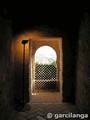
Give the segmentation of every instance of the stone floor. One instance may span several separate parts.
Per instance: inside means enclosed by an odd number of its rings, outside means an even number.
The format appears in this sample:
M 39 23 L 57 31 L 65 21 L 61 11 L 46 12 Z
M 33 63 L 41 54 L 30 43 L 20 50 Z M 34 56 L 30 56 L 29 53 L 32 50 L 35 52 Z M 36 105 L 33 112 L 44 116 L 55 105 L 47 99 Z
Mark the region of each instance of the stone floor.
M 40 92 L 36 93 L 32 93 L 30 103 L 34 103 L 32 104 L 37 103 L 61 103 L 62 99 L 62 98 L 59 92 Z
M 61 101 L 60 95 L 61 94 L 57 92 L 55 93 L 39 93 L 35 94 L 37 93 L 32 94 L 31 98 L 31 102 L 26 104 L 25 106 L 22 110 L 17 112 L 17 115 L 15 120 L 56 120 L 54 119 L 63 120 L 73 120 L 73 118 L 65 118 L 65 115 L 64 117 L 60 115 L 65 114 L 69 114 L 74 113 L 72 114 L 78 113 L 76 108 L 75 105 L 69 103 L 65 103 Z M 75 119 L 78 120 L 78 118 Z M 58 116 L 59 114 L 59 118 Z

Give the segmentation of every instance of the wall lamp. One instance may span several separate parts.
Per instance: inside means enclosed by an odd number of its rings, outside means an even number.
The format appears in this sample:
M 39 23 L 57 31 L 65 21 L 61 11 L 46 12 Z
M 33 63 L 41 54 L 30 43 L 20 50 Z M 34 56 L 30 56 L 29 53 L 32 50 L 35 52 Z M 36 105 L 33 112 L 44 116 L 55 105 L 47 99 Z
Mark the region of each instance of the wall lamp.
M 24 79 L 25 71 L 25 44 L 27 44 L 29 40 L 22 40 L 22 42 L 20 42 L 24 45 L 23 48 L 23 83 L 22 81 L 23 85 L 23 106 L 24 108 L 25 100 L 25 94 L 24 87 L 25 79 L 24 81 L 25 77 Z

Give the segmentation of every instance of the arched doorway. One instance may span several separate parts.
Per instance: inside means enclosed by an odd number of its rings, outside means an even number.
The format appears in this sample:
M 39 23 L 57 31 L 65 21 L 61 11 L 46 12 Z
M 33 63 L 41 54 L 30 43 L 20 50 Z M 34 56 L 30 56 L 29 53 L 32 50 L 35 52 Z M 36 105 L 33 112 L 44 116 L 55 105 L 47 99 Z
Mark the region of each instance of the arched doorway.
M 35 95 L 42 91 L 45 92 L 56 92 L 58 91 L 62 97 L 62 39 L 60 38 L 39 38 L 37 39 L 31 39 L 30 42 L 30 71 L 29 75 L 30 74 L 29 78 L 30 82 L 30 91 L 31 95 L 30 93 L 30 98 L 32 98 L 32 95 Z M 42 54 L 41 56 L 39 52 L 38 52 L 41 48 L 41 54 Z M 53 58 L 52 55 L 50 56 L 50 53 L 53 53 Z M 51 58 L 47 58 L 46 55 L 47 55 Z M 60 99 L 63 98 L 59 96 Z M 42 49 L 46 48 L 45 49 L 45 50 Z M 41 58 L 41 62 L 40 60 Z M 44 96 L 43 98 L 45 98 Z M 56 93 L 55 94 L 56 96 Z
M 40 91 L 55 91 L 59 90 L 58 88 L 59 84 L 58 86 L 57 70 L 57 57 L 56 53 L 54 49 L 48 46 L 41 46 L 40 49 L 39 47 L 35 53 L 35 60 L 34 65 L 35 65 L 34 80 L 34 92 L 37 91 L 37 92 Z

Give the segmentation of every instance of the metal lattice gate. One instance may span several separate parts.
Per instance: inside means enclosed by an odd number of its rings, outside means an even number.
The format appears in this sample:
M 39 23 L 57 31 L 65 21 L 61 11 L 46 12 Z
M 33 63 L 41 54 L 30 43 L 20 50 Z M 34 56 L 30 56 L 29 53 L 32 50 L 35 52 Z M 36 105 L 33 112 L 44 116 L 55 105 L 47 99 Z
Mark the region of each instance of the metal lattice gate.
M 35 74 L 34 89 L 37 90 L 41 90 L 48 91 L 46 90 L 50 91 L 54 91 L 58 90 L 58 86 L 59 82 L 57 80 L 57 70 L 55 65 L 50 65 L 52 64 L 49 65 L 45 64 L 47 65 L 39 64 L 35 64 Z

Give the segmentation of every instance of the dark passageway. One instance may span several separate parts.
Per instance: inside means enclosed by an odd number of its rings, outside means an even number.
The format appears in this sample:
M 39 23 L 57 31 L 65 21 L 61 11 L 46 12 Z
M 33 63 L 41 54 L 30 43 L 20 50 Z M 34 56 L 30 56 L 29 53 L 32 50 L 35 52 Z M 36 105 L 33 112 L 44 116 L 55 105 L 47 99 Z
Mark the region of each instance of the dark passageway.
M 61 119 L 57 114 L 69 114 L 68 120 L 71 114 L 75 114 L 84 115 L 76 118 L 77 120 L 81 117 L 89 119 L 90 113 L 90 69 L 90 10 L 88 4 L 84 4 L 78 5 L 80 4 L 72 5 L 65 5 L 55 4 L 51 6 L 46 5 L 42 6 L 37 6 L 33 12 L 30 6 L 25 7 L 17 5 L 12 6 L 7 4 L 0 7 L 0 67 L 0 120 L 34 120 Z M 55 51 L 56 57 L 55 61 L 49 64 L 47 63 L 43 64 L 43 58 L 40 65 L 41 56 L 38 57 L 39 61 L 35 64 L 35 54 L 38 49 L 43 46 L 51 47 Z M 22 44 L 24 39 L 25 44 Z M 48 49 L 47 55 L 50 51 Z M 45 54 L 48 48 L 44 52 Z M 64 119 L 68 119 L 65 117 L 64 115 Z M 74 120 L 73 116 L 71 119 Z M 49 62 L 52 60 L 50 58 Z

